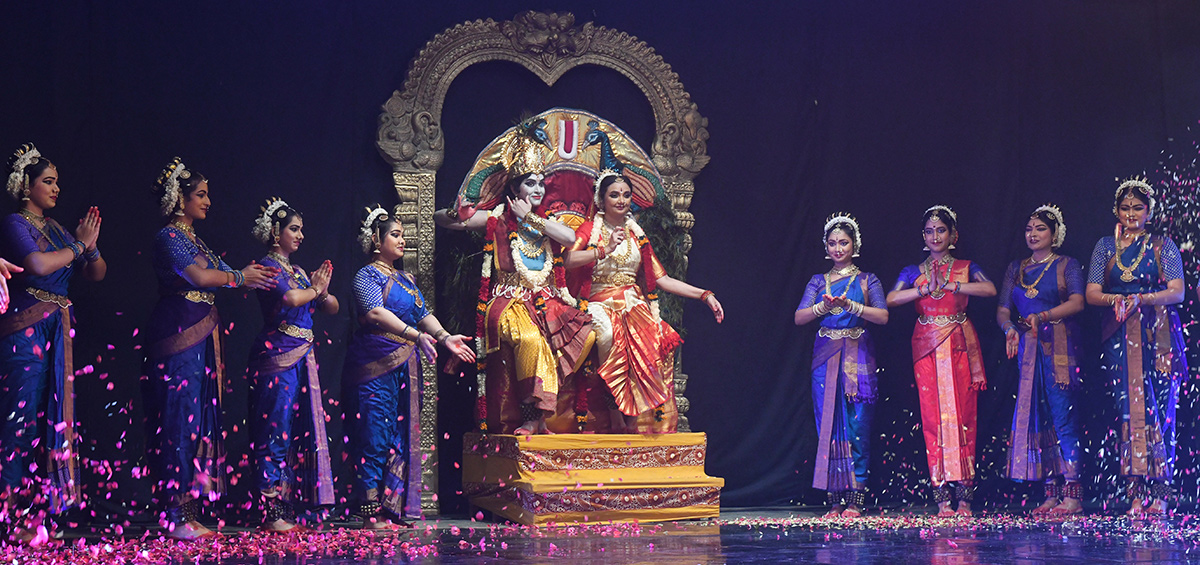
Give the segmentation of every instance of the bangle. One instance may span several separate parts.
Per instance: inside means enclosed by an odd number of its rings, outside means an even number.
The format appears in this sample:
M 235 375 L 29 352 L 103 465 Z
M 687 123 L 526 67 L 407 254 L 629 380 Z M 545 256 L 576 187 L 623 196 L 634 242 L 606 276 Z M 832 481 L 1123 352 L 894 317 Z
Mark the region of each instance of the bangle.
M 1015 325 L 1012 321 L 1007 321 L 1001 325 L 1002 333 L 1006 334 L 1010 331 L 1015 330 Z
M 864 304 L 854 301 L 848 301 L 847 309 L 852 315 L 861 316 L 864 310 Z
M 702 301 L 706 301 L 708 297 L 712 297 L 716 294 L 712 291 L 710 290 L 706 290 L 704 291 L 703 291 L 700 297 L 701 302 Z
M 85 252 L 84 257 L 87 262 L 94 262 L 100 259 L 101 255 L 97 247 Z
M 597 255 L 596 260 L 598 261 L 605 258 L 607 255 L 607 249 L 603 246 L 597 246 L 595 249 Z
M 1049 315 L 1048 311 L 1044 311 L 1037 313 L 1037 318 L 1041 324 L 1045 324 L 1049 322 Z
M 225 285 L 230 288 L 236 288 L 241 287 L 244 283 L 244 275 L 239 271 L 231 271 L 227 273 L 231 276 L 231 280 Z
M 82 242 L 75 241 L 68 245 L 68 248 L 72 251 L 73 255 L 73 260 L 78 260 L 83 253 L 85 246 Z
M 956 285 L 954 289 L 955 290 L 951 290 L 952 294 L 958 294 L 961 288 L 961 282 L 956 281 Z
M 439 330 L 433 335 L 435 339 L 438 343 L 442 343 L 444 339 L 448 338 L 451 334 L 443 328 Z
M 824 302 L 818 302 L 811 307 L 812 313 L 818 317 L 823 316 L 828 313 L 828 310 L 823 310 Z

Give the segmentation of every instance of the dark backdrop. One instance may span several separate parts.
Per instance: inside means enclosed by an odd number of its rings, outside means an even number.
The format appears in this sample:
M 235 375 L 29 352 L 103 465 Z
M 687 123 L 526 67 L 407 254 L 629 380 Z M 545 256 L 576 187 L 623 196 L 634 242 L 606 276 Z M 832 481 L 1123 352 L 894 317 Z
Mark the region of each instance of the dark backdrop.
M 919 214 L 935 202 L 956 208 L 963 230 L 958 256 L 976 260 L 994 280 L 1024 251 L 1020 234 L 1029 211 L 1048 200 L 1062 205 L 1071 231 L 1063 251 L 1086 262 L 1095 239 L 1111 231 L 1114 179 L 1196 157 L 1190 126 L 1200 117 L 1200 5 L 1190 1 L 1003 2 L 806 2 L 737 5 L 725 2 L 613 2 L 596 3 L 232 2 L 46 3 L 6 12 L 0 38 L 1 148 L 32 140 L 59 168 L 64 193 L 52 216 L 71 226 L 88 205 L 100 205 L 105 220 L 100 245 L 110 265 L 107 281 L 74 284 L 79 330 L 75 358 L 97 369 L 77 380 L 78 409 L 90 464 L 86 490 L 104 514 L 144 504 L 149 483 L 130 474 L 143 463 L 137 329 L 148 317 L 156 291 L 148 256 L 152 234 L 161 226 L 150 188 L 161 166 L 175 154 L 211 178 L 213 210 L 197 231 L 235 267 L 264 254 L 248 232 L 262 199 L 277 194 L 305 213 L 307 240 L 295 261 L 308 267 L 328 257 L 337 266 L 332 290 L 349 303 L 349 279 L 363 260 L 353 240 L 363 205 L 395 202 L 388 167 L 373 148 L 379 107 L 403 82 L 409 61 L 432 35 L 470 18 L 508 19 L 527 8 L 561 10 L 643 38 L 670 63 L 708 120 L 710 164 L 697 179 L 689 281 L 717 292 L 729 316 L 719 327 L 696 301 L 686 305 L 687 344 L 683 351 L 693 429 L 709 433 L 709 473 L 727 478 L 726 505 L 753 505 L 817 499 L 809 490 L 814 443 L 808 368 L 814 330 L 791 325 L 792 312 L 810 275 L 828 269 L 819 240 L 823 218 L 836 209 L 857 215 L 865 235 L 861 264 L 890 286 L 903 266 L 920 260 Z M 578 68 L 551 89 L 514 64 L 494 63 L 469 68 L 452 87 L 443 113 L 447 159 L 439 175 L 439 204 L 446 205 L 476 153 L 521 113 L 562 105 L 589 109 L 617 123 L 648 148 L 653 136 L 652 112 L 637 89 L 614 71 Z M 908 343 L 914 315 L 902 307 L 876 332 L 882 373 L 871 488 L 885 504 L 923 501 L 927 481 Z M 1014 388 L 994 320 L 995 300 L 974 300 L 970 312 L 981 332 L 992 387 L 981 398 L 981 473 L 990 502 L 1017 500 L 1031 490 L 999 480 Z M 1079 408 L 1086 417 L 1088 485 L 1096 496 L 1113 494 L 1113 402 L 1095 371 L 1095 334 L 1091 334 L 1088 382 Z M 442 376 L 442 503 L 450 510 L 464 507 L 455 487 L 461 433 L 470 427 L 470 383 Z M 249 341 L 261 325 L 253 297 L 227 290 L 218 301 L 229 336 L 229 372 L 242 376 Z M 339 374 L 349 322 L 347 312 L 319 318 L 321 376 L 330 399 L 340 398 Z M 230 464 L 236 474 L 246 472 L 246 381 L 235 376 L 227 403 Z M 1188 383 L 1180 412 L 1180 478 L 1185 494 L 1196 495 L 1193 387 Z M 342 471 L 340 409 L 332 407 L 335 463 Z M 226 501 L 236 509 L 249 500 L 248 475 Z

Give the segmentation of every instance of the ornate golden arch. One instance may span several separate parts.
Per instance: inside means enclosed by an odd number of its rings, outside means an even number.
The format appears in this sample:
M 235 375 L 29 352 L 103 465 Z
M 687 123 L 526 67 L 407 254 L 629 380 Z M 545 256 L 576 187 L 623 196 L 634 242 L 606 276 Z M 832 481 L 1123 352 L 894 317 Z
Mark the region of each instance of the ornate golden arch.
M 412 62 L 402 91 L 395 91 L 382 108 L 376 144 L 382 156 L 393 167 L 393 180 L 400 204 L 400 219 L 407 233 L 417 233 L 416 253 L 405 254 L 405 269 L 414 274 L 430 305 L 435 300 L 434 265 L 435 231 L 433 219 L 436 174 L 444 159 L 444 141 L 440 124 L 443 102 L 450 85 L 463 70 L 476 63 L 501 60 L 518 63 L 552 86 L 565 72 L 587 63 L 614 69 L 633 81 L 648 98 L 655 116 L 656 134 L 650 151 L 681 226 L 689 233 L 695 219 L 688 211 L 694 191 L 693 179 L 710 160 L 706 153 L 707 123 L 669 65 L 648 44 L 626 33 L 589 23 L 576 26 L 574 14 L 528 11 L 502 23 L 484 19 L 459 24 L 433 37 Z M 435 367 L 426 363 L 422 377 L 425 385 L 420 417 L 421 429 L 420 449 L 428 456 L 423 471 L 422 509 L 436 513 L 437 470 L 436 465 L 437 380 Z M 687 379 L 677 355 L 675 381 L 680 431 L 688 431 L 686 388 Z M 687 232 L 684 243 L 685 262 L 693 240 Z

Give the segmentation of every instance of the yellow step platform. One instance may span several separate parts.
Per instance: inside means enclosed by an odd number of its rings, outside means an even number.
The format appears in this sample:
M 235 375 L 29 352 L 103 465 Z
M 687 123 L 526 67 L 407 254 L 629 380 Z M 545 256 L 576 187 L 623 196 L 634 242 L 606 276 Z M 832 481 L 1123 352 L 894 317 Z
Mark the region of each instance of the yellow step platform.
M 590 523 L 616 521 L 636 521 L 647 522 L 718 517 L 719 513 L 719 496 L 725 480 L 705 475 L 704 468 L 707 439 L 704 433 L 645 435 L 613 434 L 571 434 L 524 436 L 471 433 L 464 438 L 464 490 L 471 504 L 515 522 L 527 525 L 553 523 Z

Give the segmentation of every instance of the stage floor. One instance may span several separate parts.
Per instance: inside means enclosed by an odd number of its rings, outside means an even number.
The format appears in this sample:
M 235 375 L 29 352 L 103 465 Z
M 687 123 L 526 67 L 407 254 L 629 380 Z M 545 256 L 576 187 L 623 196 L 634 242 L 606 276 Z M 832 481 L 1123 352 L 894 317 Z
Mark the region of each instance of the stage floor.
M 857 520 L 827 520 L 817 517 L 818 508 L 725 509 L 720 519 L 682 522 L 572 526 L 517 526 L 460 519 L 428 520 L 397 536 L 371 534 L 357 530 L 336 528 L 295 536 L 266 536 L 239 529 L 226 530 L 217 540 L 191 543 L 169 542 L 152 533 L 125 541 L 92 537 L 70 539 L 56 548 L 17 548 L 6 546 L 0 550 L 0 563 L 98 563 L 347 564 L 521 562 L 692 563 L 916 563 L 1180 563 L 1200 560 L 1200 524 L 1194 514 L 1180 514 L 1170 519 L 1133 521 L 1123 517 L 1098 515 L 1062 520 L 1034 520 L 1022 514 L 986 514 L 970 519 L 937 519 L 921 508 L 887 511 Z

